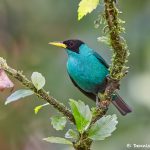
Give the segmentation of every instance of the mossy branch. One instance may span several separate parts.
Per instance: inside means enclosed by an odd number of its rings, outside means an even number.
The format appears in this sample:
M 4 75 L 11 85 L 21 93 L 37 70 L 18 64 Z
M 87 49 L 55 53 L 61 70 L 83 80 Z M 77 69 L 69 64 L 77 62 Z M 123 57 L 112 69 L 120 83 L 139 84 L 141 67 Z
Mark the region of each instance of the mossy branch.
M 6 60 L 4 60 L 4 59 L 0 57 L 0 68 L 6 71 L 9 75 L 13 77 L 19 81 L 26 87 L 34 91 L 35 94 L 42 99 L 46 101 L 55 108 L 67 117 L 71 122 L 75 123 L 74 118 L 72 114 L 69 109 L 57 100 L 51 96 L 43 89 L 42 89 L 38 91 L 37 90 L 34 86 L 32 82 L 23 75 L 21 71 L 18 71 L 14 69 L 7 65 Z
M 127 68 L 125 65 L 128 59 L 129 53 L 126 42 L 122 36 L 121 37 L 121 33 L 125 30 L 124 29 L 122 26 L 123 21 L 120 19 L 119 18 L 119 12 L 114 1 L 115 0 L 104 0 L 104 8 L 105 6 L 104 14 L 108 29 L 109 29 L 108 33 L 110 44 L 113 50 L 112 63 L 109 68 L 110 72 L 108 79 L 108 83 L 104 93 L 103 95 L 99 95 L 100 99 L 101 99 L 100 104 L 101 108 L 98 109 L 95 118 L 93 118 L 93 123 L 104 115 L 107 111 L 111 100 L 111 96 L 115 90 L 119 89 L 119 82 L 127 73 L 128 66 Z
M 109 30 L 108 33 L 110 44 L 113 50 L 112 63 L 109 69 L 110 71 L 109 77 L 106 79 L 108 79 L 108 83 L 106 88 L 104 94 L 100 94 L 99 96 L 101 100 L 100 103 L 100 108 L 97 108 L 96 112 L 95 110 L 95 114 L 92 118 L 91 124 L 87 130 L 91 128 L 92 124 L 94 124 L 97 120 L 105 115 L 108 109 L 109 105 L 111 101 L 111 96 L 115 90 L 119 88 L 119 81 L 125 76 L 127 72 L 127 68 L 125 65 L 127 61 L 129 55 L 129 51 L 126 44 L 126 43 L 122 36 L 121 38 L 121 33 L 124 29 L 121 25 L 122 21 L 120 20 L 118 16 L 119 12 L 115 5 L 115 1 L 113 0 L 104 0 L 105 9 L 104 12 L 105 19 L 107 23 L 107 26 Z M 86 142 L 85 143 L 79 144 L 77 143 L 80 143 L 80 140 L 76 143 L 75 144 L 77 150 L 81 150 L 81 146 L 84 146 L 85 144 L 88 145 L 84 147 L 84 150 L 90 150 L 90 148 L 92 141 L 89 142 L 89 139 L 88 139 L 84 141 Z M 82 137 L 83 139 L 86 139 L 86 130 Z M 86 143 L 91 143 L 89 145 Z
M 125 65 L 127 61 L 127 59 L 129 55 L 129 51 L 127 47 L 127 45 L 123 37 L 120 36 L 120 33 L 125 30 L 124 29 L 121 25 L 122 21 L 123 22 L 118 16 L 119 12 L 114 3 L 113 0 L 104 0 L 105 6 L 105 18 L 107 22 L 109 30 L 110 39 L 111 45 L 113 49 L 113 53 L 112 62 L 110 69 L 110 77 L 115 80 L 119 80 L 118 81 L 126 74 L 127 68 Z

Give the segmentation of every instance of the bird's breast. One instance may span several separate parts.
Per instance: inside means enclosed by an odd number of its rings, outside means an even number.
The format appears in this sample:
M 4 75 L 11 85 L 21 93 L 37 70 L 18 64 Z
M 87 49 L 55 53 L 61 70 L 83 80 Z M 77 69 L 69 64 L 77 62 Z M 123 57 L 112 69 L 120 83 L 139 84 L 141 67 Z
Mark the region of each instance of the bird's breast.
M 102 64 L 100 62 L 97 58 L 91 55 L 87 56 L 85 56 L 69 57 L 67 63 L 67 70 L 72 79 L 76 82 L 79 87 L 88 92 L 95 92 L 96 89 L 98 85 L 99 85 L 103 82 L 105 78 L 108 73 L 108 71 L 106 67 Z

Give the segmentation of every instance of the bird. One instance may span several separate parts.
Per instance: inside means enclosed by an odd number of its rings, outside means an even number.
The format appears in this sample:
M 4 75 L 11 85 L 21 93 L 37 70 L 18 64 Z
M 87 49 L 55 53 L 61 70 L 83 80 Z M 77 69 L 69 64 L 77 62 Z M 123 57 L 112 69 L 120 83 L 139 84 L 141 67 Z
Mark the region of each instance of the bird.
M 69 39 L 71 40 L 67 40 L 60 42 L 49 42 L 48 44 L 63 48 L 66 50 L 68 57 L 66 65 L 68 74 L 71 80 L 75 87 L 76 87 L 85 95 L 96 102 L 97 102 L 98 98 L 98 93 L 104 93 L 107 83 L 107 77 L 109 74 L 109 66 L 106 61 L 102 58 L 102 56 L 88 46 L 87 44 L 80 40 L 76 39 Z M 131 108 L 124 102 L 120 95 L 116 92 L 115 91 L 112 97 L 112 103 L 118 110 L 122 115 L 125 115 L 131 112 L 132 112 Z

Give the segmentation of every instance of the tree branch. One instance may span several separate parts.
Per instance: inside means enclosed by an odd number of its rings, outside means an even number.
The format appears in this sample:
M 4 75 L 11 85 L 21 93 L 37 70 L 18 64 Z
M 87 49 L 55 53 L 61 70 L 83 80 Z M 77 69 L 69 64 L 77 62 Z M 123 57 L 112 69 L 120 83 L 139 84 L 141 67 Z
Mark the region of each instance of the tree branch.
M 124 22 L 118 17 L 119 12 L 114 3 L 113 0 L 104 0 L 105 6 L 105 17 L 108 25 L 110 38 L 112 49 L 113 47 L 113 51 L 112 64 L 110 68 L 110 77 L 115 80 L 119 80 L 123 78 L 126 73 L 126 72 L 127 66 L 126 68 L 125 64 L 129 55 L 129 51 L 127 47 L 127 45 L 123 37 L 120 36 L 120 33 L 125 29 L 120 24 Z
M 106 21 L 109 29 L 109 33 L 110 43 L 112 47 L 113 50 L 112 63 L 109 69 L 110 71 L 109 77 L 108 78 L 108 82 L 107 86 L 103 95 L 99 95 L 100 99 L 101 99 L 100 104 L 101 107 L 98 110 L 97 108 L 97 112 L 96 116 L 94 116 L 92 120 L 92 124 L 95 122 L 104 115 L 107 111 L 111 100 L 111 96 L 116 89 L 118 89 L 119 81 L 125 76 L 127 72 L 127 68 L 125 65 L 127 61 L 127 59 L 129 55 L 129 50 L 128 50 L 126 42 L 120 34 L 124 29 L 125 28 L 121 27 L 121 23 L 123 22 L 118 16 L 119 13 L 115 5 L 114 0 L 104 0 L 105 9 L 104 12 Z
M 87 130 L 83 133 L 82 138 L 85 139 L 87 138 L 87 141 L 86 139 L 84 143 L 77 145 L 81 142 L 80 140 L 75 143 L 76 149 L 79 150 L 81 149 L 81 146 L 87 145 L 88 141 L 90 140 L 90 144 L 87 148 L 86 146 L 82 149 L 86 150 L 90 150 L 90 148 L 92 141 L 86 137 L 86 133 L 91 127 L 95 122 L 105 115 L 108 109 L 109 105 L 111 101 L 111 96 L 115 90 L 119 88 L 119 82 L 126 74 L 127 68 L 125 65 L 126 62 L 129 55 L 129 51 L 128 51 L 126 43 L 124 39 L 120 35 L 123 29 L 121 26 L 122 21 L 123 20 L 119 19 L 118 14 L 119 13 L 115 5 L 115 4 L 114 0 L 104 0 L 105 8 L 104 12 L 105 16 L 105 17 L 109 31 L 109 39 L 113 50 L 112 63 L 109 69 L 110 71 L 109 77 L 106 79 L 108 79 L 108 83 L 105 90 L 104 94 L 99 94 L 100 100 L 100 108 L 97 108 L 95 114 L 92 118 L 91 124 L 90 125 Z
M 37 90 L 34 86 L 32 82 L 25 77 L 25 75 L 23 75 L 21 71 L 18 71 L 14 69 L 7 65 L 6 60 L 4 60 L 4 59 L 0 57 L 0 68 L 6 71 L 9 75 L 13 77 L 19 81 L 25 86 L 30 89 L 33 90 L 36 95 L 46 101 L 56 109 L 67 117 L 71 122 L 75 123 L 74 118 L 72 114 L 69 109 L 57 100 L 51 96 L 49 95 L 48 94 L 44 89 L 42 89 L 38 91 Z

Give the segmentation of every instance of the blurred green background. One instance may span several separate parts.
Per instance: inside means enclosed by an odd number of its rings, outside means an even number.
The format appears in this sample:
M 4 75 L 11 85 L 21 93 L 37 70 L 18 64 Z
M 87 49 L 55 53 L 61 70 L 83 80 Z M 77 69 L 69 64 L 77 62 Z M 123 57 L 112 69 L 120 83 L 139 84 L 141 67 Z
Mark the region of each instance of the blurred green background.
M 23 70 L 29 79 L 33 71 L 41 72 L 46 77 L 46 85 L 45 89 L 49 91 L 51 95 L 68 105 L 67 103 L 69 98 L 80 99 L 82 100 L 91 106 L 94 106 L 94 103 L 80 93 L 72 84 L 67 74 L 65 65 L 67 58 L 65 51 L 59 48 L 52 47 L 47 44 L 49 41 L 62 40 L 73 38 L 81 39 L 87 43 L 91 47 L 96 50 L 110 63 L 111 52 L 107 46 L 97 42 L 97 37 L 101 35 L 101 29 L 94 29 L 94 21 L 103 7 L 102 5 L 95 11 L 79 22 L 77 20 L 77 9 L 79 1 L 77 0 L 71 1 L 73 0 L 30 0 L 25 1 L 21 0 L 0 0 L 0 56 L 5 57 L 10 65 L 20 70 Z M 113 106 L 109 109 L 109 114 L 117 113 L 119 122 L 117 130 L 113 134 L 112 136 L 103 141 L 95 142 L 92 149 L 97 150 L 101 149 L 106 150 L 127 150 L 126 144 L 150 144 L 150 59 L 150 1 L 148 0 L 139 1 L 135 0 L 119 0 L 119 8 L 124 12 L 120 17 L 127 21 L 125 22 L 126 32 L 125 36 L 131 53 L 129 60 L 130 72 L 122 82 L 120 93 L 125 100 L 132 106 L 134 112 L 123 118 Z M 21 101 L 16 102 L 7 106 L 3 106 L 7 96 L 11 94 L 10 89 L 1 93 L 0 94 L 0 150 L 69 150 L 72 148 L 62 145 L 50 144 L 42 141 L 42 138 L 54 135 L 57 136 L 63 136 L 64 132 L 57 132 L 53 130 L 50 124 L 50 115 L 57 114 L 59 113 L 49 106 L 42 109 L 36 116 L 33 110 L 36 105 L 45 103 L 34 96 L 26 98 Z M 15 86 L 15 90 L 22 88 L 21 84 L 14 80 Z

